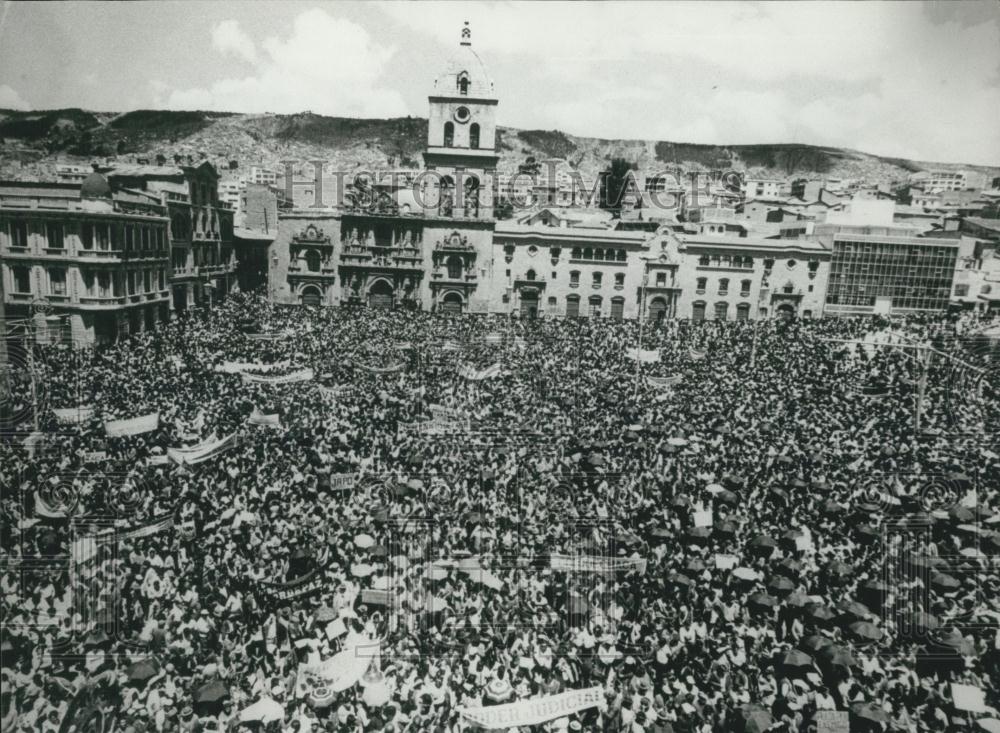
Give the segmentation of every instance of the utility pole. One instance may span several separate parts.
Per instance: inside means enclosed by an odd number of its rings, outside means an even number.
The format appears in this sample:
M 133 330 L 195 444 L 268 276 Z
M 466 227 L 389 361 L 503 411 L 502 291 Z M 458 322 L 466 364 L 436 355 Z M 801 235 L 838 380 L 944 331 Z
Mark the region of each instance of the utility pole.
M 758 318 L 754 319 L 753 328 L 754 332 L 751 350 L 750 368 L 752 371 L 755 367 L 759 333 L 759 322 L 760 318 L 758 314 Z
M 636 365 L 635 394 L 637 400 L 638 398 L 641 380 L 642 348 L 642 342 L 644 319 L 645 294 L 648 278 L 648 261 L 643 257 L 643 277 L 640 288 L 639 320 L 638 343 L 636 349 Z

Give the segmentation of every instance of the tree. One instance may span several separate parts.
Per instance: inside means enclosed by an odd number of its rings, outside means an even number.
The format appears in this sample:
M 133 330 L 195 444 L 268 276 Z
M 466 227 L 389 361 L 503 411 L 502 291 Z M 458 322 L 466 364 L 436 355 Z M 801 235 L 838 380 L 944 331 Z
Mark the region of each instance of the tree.
M 612 211 L 616 214 L 620 214 L 623 202 L 627 196 L 641 194 L 632 172 L 637 166 L 623 158 L 614 158 L 607 169 L 600 174 L 600 193 L 599 206 L 604 209 Z

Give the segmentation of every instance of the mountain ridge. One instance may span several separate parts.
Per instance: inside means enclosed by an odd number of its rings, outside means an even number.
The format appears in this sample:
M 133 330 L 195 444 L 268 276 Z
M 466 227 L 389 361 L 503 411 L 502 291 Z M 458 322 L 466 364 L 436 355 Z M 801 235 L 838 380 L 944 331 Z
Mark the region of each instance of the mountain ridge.
M 422 117 L 380 118 L 332 117 L 305 112 L 290 114 L 144 110 L 117 113 L 68 108 L 25 112 L 0 109 L 0 167 L 18 160 L 22 170 L 44 169 L 59 159 L 86 159 L 122 156 L 160 159 L 167 163 L 208 160 L 225 169 L 234 161 L 240 170 L 255 163 L 276 169 L 282 160 L 321 160 L 343 170 L 386 167 L 419 167 L 426 139 L 427 119 Z M 773 177 L 835 177 L 888 183 L 902 181 L 913 172 L 932 169 L 973 171 L 987 179 L 1000 174 L 1000 168 L 988 165 L 919 161 L 830 146 L 790 143 L 746 145 L 716 145 L 657 140 L 615 139 L 579 136 L 556 130 L 532 130 L 498 126 L 497 139 L 501 173 L 512 173 L 531 160 L 562 159 L 586 176 L 594 177 L 615 158 L 624 158 L 648 175 L 677 167 L 684 171 L 732 169 Z

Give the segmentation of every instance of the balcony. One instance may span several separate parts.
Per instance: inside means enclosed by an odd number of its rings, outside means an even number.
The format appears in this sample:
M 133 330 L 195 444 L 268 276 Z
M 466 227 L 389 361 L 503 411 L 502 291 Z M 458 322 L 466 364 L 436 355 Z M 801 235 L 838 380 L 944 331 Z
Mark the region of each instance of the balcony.
M 515 289 L 525 287 L 536 288 L 540 290 L 545 289 L 547 281 L 543 278 L 539 278 L 529 279 L 525 277 L 520 278 L 515 278 L 513 282 Z
M 108 295 L 104 296 L 82 296 L 79 300 L 79 304 L 81 308 L 90 310 L 111 309 L 118 308 L 126 305 L 126 297 L 122 296 L 113 296 Z
M 445 284 L 463 284 L 476 281 L 477 276 L 474 270 L 464 271 L 456 277 L 451 275 L 445 268 L 437 268 L 430 273 L 432 278 L 436 283 Z

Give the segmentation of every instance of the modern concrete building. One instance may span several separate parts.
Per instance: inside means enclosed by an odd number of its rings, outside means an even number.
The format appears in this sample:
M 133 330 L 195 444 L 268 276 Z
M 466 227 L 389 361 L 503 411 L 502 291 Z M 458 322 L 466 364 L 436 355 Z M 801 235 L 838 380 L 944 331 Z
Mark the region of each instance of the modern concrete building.
M 959 249 L 957 241 L 873 234 L 860 234 L 841 231 L 833 235 L 832 246 L 833 251 L 825 311 L 829 315 L 898 314 L 947 310 L 952 289 Z
M 69 340 L 83 346 L 112 342 L 121 336 L 151 328 L 170 316 L 168 220 L 166 207 L 158 196 L 127 190 L 113 191 L 106 178 L 93 172 L 81 183 L 0 182 L 0 257 L 2 261 L 3 297 L 7 317 L 35 317 L 39 338 L 51 340 Z

